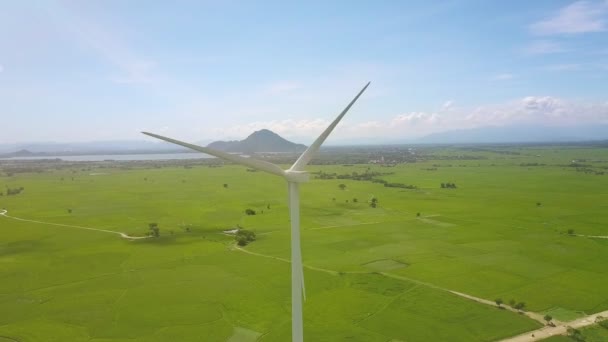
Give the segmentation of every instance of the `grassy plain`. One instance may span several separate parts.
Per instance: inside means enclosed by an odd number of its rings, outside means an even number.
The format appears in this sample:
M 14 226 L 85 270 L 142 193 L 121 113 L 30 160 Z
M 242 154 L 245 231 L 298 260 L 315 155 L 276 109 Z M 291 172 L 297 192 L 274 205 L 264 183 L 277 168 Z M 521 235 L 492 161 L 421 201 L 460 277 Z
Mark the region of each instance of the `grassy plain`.
M 608 309 L 608 240 L 566 235 L 568 228 L 581 235 L 608 235 L 608 175 L 593 175 L 608 165 L 608 150 L 599 148 L 512 147 L 480 150 L 443 148 L 419 151 L 429 157 L 423 162 L 384 167 L 373 165 L 310 166 L 310 171 L 345 173 L 373 171 L 389 173 L 378 177 L 387 181 L 417 185 L 417 190 L 384 187 L 377 183 L 344 179 L 314 180 L 302 186 L 302 242 L 307 294 L 305 306 L 305 338 L 312 341 L 491 341 L 537 328 L 540 324 L 520 315 L 479 304 L 443 291 L 449 289 L 484 298 L 522 301 L 533 311 L 551 310 L 569 317 Z M 0 197 L 0 208 L 7 208 L 9 216 L 145 235 L 148 222 L 158 222 L 162 237 L 130 242 L 112 234 L 0 218 L 0 336 L 22 341 L 285 341 L 290 339 L 289 263 L 289 238 L 286 184 L 272 176 L 235 166 L 136 168 L 88 164 L 36 173 L 18 173 L 0 176 L 0 185 L 26 188 L 20 195 Z M 258 240 L 244 248 L 258 256 L 235 249 L 233 239 L 220 233 L 237 225 L 256 231 Z M 440 189 L 441 182 L 455 182 L 458 189 Z M 377 209 L 367 205 L 371 197 L 379 199 Z M 259 212 L 254 217 L 243 214 L 248 207 Z M 572 161 L 585 159 L 583 167 L 572 167 Z M 402 278 L 385 277 L 385 272 Z

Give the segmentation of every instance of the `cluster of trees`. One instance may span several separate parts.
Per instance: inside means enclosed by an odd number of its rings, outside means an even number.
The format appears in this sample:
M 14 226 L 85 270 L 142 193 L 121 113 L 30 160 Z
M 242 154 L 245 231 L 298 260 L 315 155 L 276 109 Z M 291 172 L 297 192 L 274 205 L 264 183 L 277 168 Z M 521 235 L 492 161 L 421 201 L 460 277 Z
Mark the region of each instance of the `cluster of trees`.
M 384 183 L 384 186 L 387 187 L 401 188 L 410 189 L 416 189 L 418 188 L 414 185 L 411 185 L 399 183 Z
M 235 239 L 236 240 L 238 245 L 241 246 L 245 246 L 249 243 L 256 240 L 256 234 L 252 231 L 243 229 L 239 229 L 236 234 Z
M 519 311 L 524 311 L 526 305 L 525 302 L 517 302 L 513 299 L 512 298 L 509 302 L 509 305 L 510 307 Z M 500 308 L 502 308 L 503 300 L 500 298 L 496 298 L 495 301 L 496 305 Z
M 20 194 L 24 189 L 24 187 L 14 188 L 8 188 L 7 186 L 6 190 L 6 194 L 7 196 L 16 195 Z
M 441 188 L 457 188 L 456 184 L 454 183 L 441 183 Z
M 157 223 L 149 223 L 150 234 L 155 237 L 159 237 L 159 228 Z
M 571 327 L 568 327 L 567 330 L 567 336 L 571 338 L 572 340 L 576 341 L 583 342 L 586 340 L 585 338 L 579 330 Z
M 321 171 L 315 172 L 315 179 L 350 179 L 360 181 L 373 181 L 375 177 L 393 174 L 392 172 L 388 173 L 384 173 L 372 171 L 368 169 L 363 173 L 353 172 L 349 174 L 328 173 Z
M 370 207 L 375 208 L 377 207 L 378 199 L 376 197 L 372 197 L 370 201 Z
M 536 163 L 521 163 L 520 166 L 524 167 L 541 166 L 546 166 L 546 164 L 542 163 L 538 163 L 534 162 Z
M 603 171 L 595 171 L 594 169 L 588 168 L 576 168 L 577 173 L 578 172 L 582 172 L 586 174 L 603 175 L 606 173 Z

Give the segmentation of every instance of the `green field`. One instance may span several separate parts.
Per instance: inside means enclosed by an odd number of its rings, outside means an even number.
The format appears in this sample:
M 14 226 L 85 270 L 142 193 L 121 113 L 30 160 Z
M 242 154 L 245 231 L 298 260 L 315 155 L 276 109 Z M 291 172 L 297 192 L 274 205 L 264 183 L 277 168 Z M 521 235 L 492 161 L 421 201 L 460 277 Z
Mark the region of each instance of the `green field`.
M 492 341 L 538 328 L 540 324 L 524 316 L 471 301 L 445 291 L 452 290 L 483 298 L 524 301 L 528 310 L 569 318 L 608 309 L 608 240 L 566 234 L 571 229 L 578 235 L 608 235 L 608 149 L 580 147 L 509 147 L 498 151 L 440 148 L 426 151 L 426 161 L 387 167 L 366 164 L 310 166 L 310 171 L 343 174 L 374 172 L 390 173 L 378 177 L 388 182 L 417 185 L 415 190 L 387 187 L 377 183 L 347 179 L 314 180 L 302 186 L 302 245 L 307 297 L 304 307 L 305 339 L 311 341 Z M 146 235 L 150 221 L 159 224 L 161 237 L 130 241 L 109 233 L 22 221 L 0 216 L 0 337 L 21 341 L 284 341 L 290 340 L 289 225 L 286 184 L 275 177 L 236 166 L 210 167 L 151 166 L 127 167 L 117 164 L 98 163 L 56 168 L 51 163 L 41 172 L 16 172 L 10 176 L 1 172 L 0 187 L 25 188 L 21 194 L 0 197 L 0 206 L 17 218 Z M 241 250 L 235 248 L 234 238 L 220 232 L 239 226 L 255 231 L 258 239 Z M 457 189 L 440 189 L 441 182 L 454 182 Z M 378 208 L 369 207 L 368 200 L 378 198 Z M 246 208 L 256 209 L 257 215 L 245 215 Z M 582 166 L 572 166 L 572 160 L 585 160 Z

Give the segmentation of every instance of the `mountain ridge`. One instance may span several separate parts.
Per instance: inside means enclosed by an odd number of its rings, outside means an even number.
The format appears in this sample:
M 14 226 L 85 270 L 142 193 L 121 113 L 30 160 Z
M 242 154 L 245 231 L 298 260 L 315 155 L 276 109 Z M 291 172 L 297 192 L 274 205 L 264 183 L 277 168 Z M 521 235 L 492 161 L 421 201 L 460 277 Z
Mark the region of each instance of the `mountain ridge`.
M 227 152 L 251 153 L 262 152 L 302 152 L 306 149 L 306 145 L 293 143 L 283 138 L 277 134 L 267 129 L 261 129 L 263 130 L 255 131 L 243 140 L 221 141 L 217 141 L 210 143 L 207 147 Z

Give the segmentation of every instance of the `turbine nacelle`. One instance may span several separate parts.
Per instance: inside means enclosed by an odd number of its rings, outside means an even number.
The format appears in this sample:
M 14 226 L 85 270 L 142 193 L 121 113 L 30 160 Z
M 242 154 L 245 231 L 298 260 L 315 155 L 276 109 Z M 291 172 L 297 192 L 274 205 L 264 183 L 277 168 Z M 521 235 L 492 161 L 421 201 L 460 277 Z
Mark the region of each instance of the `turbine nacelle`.
M 310 178 L 310 174 L 306 171 L 302 171 L 286 170 L 285 173 L 285 177 L 288 182 L 299 183 L 304 183 L 309 182 Z

